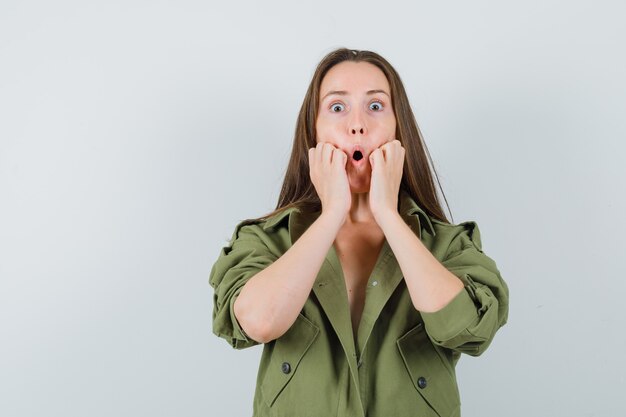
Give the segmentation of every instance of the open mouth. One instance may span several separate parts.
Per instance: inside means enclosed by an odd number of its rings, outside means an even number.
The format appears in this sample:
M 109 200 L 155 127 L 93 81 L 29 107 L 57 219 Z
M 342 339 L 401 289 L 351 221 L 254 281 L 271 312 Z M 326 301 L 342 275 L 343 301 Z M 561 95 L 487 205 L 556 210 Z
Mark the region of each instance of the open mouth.
M 361 151 L 358 150 L 353 153 L 353 159 L 357 161 L 361 160 L 363 157 L 363 153 L 362 155 Z

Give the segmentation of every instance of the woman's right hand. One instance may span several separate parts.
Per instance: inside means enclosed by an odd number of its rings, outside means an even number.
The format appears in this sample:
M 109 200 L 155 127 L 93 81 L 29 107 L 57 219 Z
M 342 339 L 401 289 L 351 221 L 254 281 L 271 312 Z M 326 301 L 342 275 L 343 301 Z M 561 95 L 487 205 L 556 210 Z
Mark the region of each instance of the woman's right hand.
M 322 204 L 322 212 L 327 213 L 332 213 L 341 217 L 343 225 L 351 206 L 351 195 L 349 182 L 346 169 L 346 164 L 348 160 L 348 156 L 342 150 L 327 142 L 318 142 L 315 148 L 309 148 L 309 165 L 310 177 Z

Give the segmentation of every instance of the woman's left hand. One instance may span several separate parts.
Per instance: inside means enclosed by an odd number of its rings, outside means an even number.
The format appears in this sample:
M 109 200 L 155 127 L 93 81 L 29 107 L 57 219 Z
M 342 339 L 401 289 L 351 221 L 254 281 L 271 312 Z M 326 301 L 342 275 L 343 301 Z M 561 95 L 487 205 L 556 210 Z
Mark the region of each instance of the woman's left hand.
M 377 222 L 380 223 L 383 217 L 389 214 L 397 213 L 398 194 L 403 172 L 405 150 L 402 146 L 400 140 L 394 139 L 371 152 L 369 159 L 372 167 L 372 172 L 370 182 L 369 200 L 370 208 Z

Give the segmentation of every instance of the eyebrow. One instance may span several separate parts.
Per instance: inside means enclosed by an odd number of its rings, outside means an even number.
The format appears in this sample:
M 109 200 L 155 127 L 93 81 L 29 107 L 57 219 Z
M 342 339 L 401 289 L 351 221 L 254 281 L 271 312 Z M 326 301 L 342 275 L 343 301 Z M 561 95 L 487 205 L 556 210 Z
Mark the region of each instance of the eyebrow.
M 334 91 L 330 91 L 322 98 L 322 102 L 327 97 L 331 95 L 347 95 L 348 93 L 347 91 L 339 90 L 332 90 Z M 370 90 L 366 92 L 367 95 L 371 95 L 377 93 L 382 93 L 388 96 L 389 98 L 389 94 L 385 91 L 381 89 L 373 89 L 375 90 Z

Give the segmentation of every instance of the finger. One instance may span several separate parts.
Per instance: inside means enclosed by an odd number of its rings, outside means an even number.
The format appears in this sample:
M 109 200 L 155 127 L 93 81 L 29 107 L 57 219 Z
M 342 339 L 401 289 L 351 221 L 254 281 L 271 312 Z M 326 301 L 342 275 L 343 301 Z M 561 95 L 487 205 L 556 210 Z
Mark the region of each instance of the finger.
M 396 139 L 394 139 L 393 142 L 396 152 L 401 158 L 403 154 L 404 156 L 404 152 L 405 150 L 400 141 Z
M 399 161 L 403 161 L 405 156 L 406 150 L 402 145 L 400 141 L 396 140 L 393 141 L 396 142 L 397 154 L 397 158 Z
M 391 141 L 384 144 L 381 148 L 383 152 L 384 157 L 385 161 L 389 162 L 391 160 L 395 160 L 399 157 L 401 157 L 401 154 L 404 149 L 401 144 L 397 139 Z
M 385 161 L 388 161 L 393 158 L 393 157 L 396 153 L 396 143 L 392 140 L 387 142 L 381 147 L 381 149 L 383 153 L 383 157 Z
M 345 152 L 340 149 L 336 148 L 335 148 L 333 152 L 333 161 L 336 161 L 338 166 L 341 168 L 345 168 L 347 160 L 347 156 Z
M 377 166 L 381 163 L 384 162 L 383 155 L 383 151 L 379 148 L 380 149 L 375 149 L 370 155 L 370 164 L 371 164 L 373 168 Z
M 335 147 L 331 144 L 326 142 L 323 144 L 322 155 L 322 159 L 323 163 L 327 166 L 331 164 L 332 162 L 332 156 L 334 148 Z
M 316 152 L 315 150 L 316 156 L 316 161 L 318 165 L 321 165 L 323 161 L 323 152 L 324 142 L 318 142 L 316 145 Z

